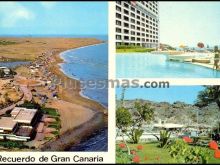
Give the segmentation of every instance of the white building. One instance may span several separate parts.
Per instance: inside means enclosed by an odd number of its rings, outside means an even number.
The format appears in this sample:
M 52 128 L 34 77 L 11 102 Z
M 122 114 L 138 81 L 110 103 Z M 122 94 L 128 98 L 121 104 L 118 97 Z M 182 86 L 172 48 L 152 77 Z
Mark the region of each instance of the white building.
M 156 1 L 116 1 L 116 20 L 115 24 L 116 28 L 116 45 L 136 45 L 151 48 L 155 48 L 159 47 L 159 11 L 158 2 Z

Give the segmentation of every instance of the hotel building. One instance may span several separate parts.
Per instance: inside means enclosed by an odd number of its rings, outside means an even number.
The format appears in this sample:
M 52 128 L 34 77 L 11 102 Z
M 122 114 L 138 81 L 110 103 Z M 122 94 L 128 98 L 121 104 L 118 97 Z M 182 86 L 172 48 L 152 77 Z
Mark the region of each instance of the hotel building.
M 38 115 L 38 110 L 36 109 L 29 109 L 18 107 L 16 107 L 11 111 L 10 116 L 11 117 L 1 117 L 0 120 L 0 140 L 8 140 L 23 141 L 27 141 L 31 139 L 34 133 L 34 129 L 33 129 L 37 121 Z
M 121 45 L 135 45 L 150 48 L 158 48 L 159 44 L 159 17 L 158 2 L 156 1 L 116 1 L 116 20 L 115 24 L 116 28 L 116 46 Z

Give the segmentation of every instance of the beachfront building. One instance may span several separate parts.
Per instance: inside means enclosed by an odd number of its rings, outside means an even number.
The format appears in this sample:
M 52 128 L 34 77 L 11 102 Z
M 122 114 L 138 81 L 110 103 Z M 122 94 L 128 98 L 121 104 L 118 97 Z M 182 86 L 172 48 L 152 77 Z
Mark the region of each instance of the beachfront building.
M 29 109 L 17 107 L 15 107 L 11 112 L 9 117 L 1 117 L 0 120 L 0 139 L 7 140 L 23 141 L 27 141 L 31 139 L 33 137 L 34 133 L 34 129 L 33 129 L 36 124 L 38 116 L 38 110 L 36 109 Z
M 159 13 L 158 2 L 156 1 L 116 1 L 116 18 L 115 22 L 116 32 L 116 45 L 135 45 L 150 48 L 158 48 L 159 46 Z
M 2 74 L 0 74 L 0 76 L 1 78 L 10 76 L 10 69 L 6 67 L 0 67 L 0 70 Z

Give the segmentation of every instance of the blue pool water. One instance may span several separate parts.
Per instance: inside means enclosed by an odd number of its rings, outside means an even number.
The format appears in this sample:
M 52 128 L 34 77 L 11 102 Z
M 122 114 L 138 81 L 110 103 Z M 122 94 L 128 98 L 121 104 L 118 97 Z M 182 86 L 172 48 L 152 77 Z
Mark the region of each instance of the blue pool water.
M 198 93 L 204 89 L 204 86 L 199 86 L 194 85 L 196 86 L 170 86 L 170 88 L 126 88 L 125 93 L 125 99 L 129 100 L 140 99 L 148 100 L 158 102 L 168 102 L 172 104 L 173 102 L 178 101 L 184 102 L 189 104 L 193 104 L 196 101 Z M 116 88 L 117 98 L 118 99 L 120 99 L 122 90 L 122 88 Z
M 177 62 L 169 61 L 167 61 L 167 56 L 165 55 L 160 54 L 162 55 L 147 53 L 131 53 L 127 54 L 117 54 L 116 57 L 116 71 L 117 69 L 116 76 L 118 78 L 216 78 L 220 77 L 220 71 L 218 71 L 208 68 L 201 66 L 193 65 L 195 64 Z

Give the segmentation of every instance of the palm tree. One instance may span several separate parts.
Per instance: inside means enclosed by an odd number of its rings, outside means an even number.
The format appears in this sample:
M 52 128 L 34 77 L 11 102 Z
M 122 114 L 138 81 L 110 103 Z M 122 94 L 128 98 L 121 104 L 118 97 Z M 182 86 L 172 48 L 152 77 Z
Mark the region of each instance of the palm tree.
M 198 96 L 198 98 L 196 104 L 197 106 L 202 107 L 206 106 L 211 103 L 214 102 L 216 102 L 217 106 L 218 104 L 219 110 L 220 112 L 220 86 L 216 86 L 218 85 L 214 86 L 206 86 L 205 90 L 201 91 Z

